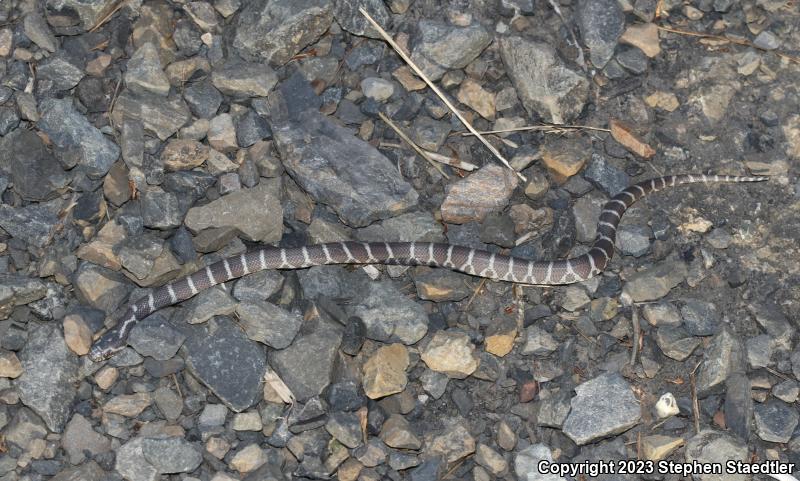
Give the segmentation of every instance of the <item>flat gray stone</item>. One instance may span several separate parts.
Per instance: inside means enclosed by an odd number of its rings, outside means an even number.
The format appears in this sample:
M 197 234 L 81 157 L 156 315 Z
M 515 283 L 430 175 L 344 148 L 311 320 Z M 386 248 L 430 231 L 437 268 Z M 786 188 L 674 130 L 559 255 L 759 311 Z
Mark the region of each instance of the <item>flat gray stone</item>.
M 788 443 L 791 438 L 800 418 L 796 408 L 792 405 L 776 399 L 771 399 L 764 403 L 757 403 L 754 408 L 754 412 L 756 431 L 759 437 L 763 440 L 768 442 L 783 443 Z
M 55 147 L 61 150 L 62 154 L 75 160 L 86 172 L 91 178 L 98 178 L 105 175 L 120 155 L 120 149 L 114 142 L 107 138 L 81 114 L 75 109 L 70 99 L 47 99 L 39 103 L 41 117 L 37 124 L 40 129 L 48 135 Z
M 86 460 L 87 452 L 91 456 L 107 452 L 111 449 L 111 441 L 107 437 L 96 432 L 89 421 L 81 415 L 76 413 L 69 422 L 66 427 L 62 441 L 62 445 L 69 456 L 70 462 L 76 465 L 82 463 Z
M 238 229 L 246 240 L 270 244 L 280 240 L 283 232 L 283 208 L 277 195 L 274 183 L 264 180 L 254 187 L 233 192 L 202 206 L 190 208 L 185 219 L 185 223 L 188 228 L 195 232 L 210 228 L 231 227 Z
M 187 366 L 194 375 L 231 409 L 237 412 L 244 411 L 260 399 L 262 390 L 262 381 L 266 366 L 263 348 L 247 338 L 238 326 L 229 319 L 222 317 L 216 317 L 203 326 L 189 327 L 185 344 Z
M 695 462 L 700 463 L 719 463 L 724 465 L 728 460 L 747 462 L 749 457 L 748 448 L 743 442 L 728 434 L 712 430 L 703 430 L 688 440 L 685 449 L 685 461 L 689 463 Z M 726 473 L 723 468 L 723 474 L 704 474 L 694 476 L 699 481 L 746 481 L 751 479 L 750 475 Z
M 302 49 L 315 41 L 328 30 L 333 18 L 332 12 L 333 2 L 326 0 L 256 0 L 248 2 L 239 14 L 233 44 L 234 49 L 244 58 L 251 61 L 260 61 L 265 60 L 275 65 L 281 65 L 287 62 Z
M 738 336 L 726 326 L 716 335 L 712 339 L 710 343 L 706 348 L 703 356 L 703 360 L 697 371 L 696 384 L 698 397 L 703 398 L 714 392 L 718 391 L 724 387 L 725 381 L 732 372 L 744 372 L 744 349 Z
M 125 75 L 125 83 L 127 87 L 137 93 L 141 93 L 146 94 L 150 93 L 162 96 L 166 96 L 169 92 L 170 88 L 169 80 L 162 67 L 157 47 L 152 42 L 146 42 L 137 49 L 127 63 L 127 69 Z
M 260 97 L 266 97 L 278 81 L 278 77 L 274 70 L 265 64 L 259 63 L 229 61 L 219 68 L 214 69 L 211 76 L 212 83 L 221 93 L 237 98 Z
M 613 55 L 618 40 L 625 28 L 625 17 L 619 3 L 615 0 L 583 0 L 578 5 L 578 14 L 580 30 L 582 38 L 589 50 L 590 59 L 595 67 L 602 69 Z
M 347 225 L 359 227 L 406 212 L 417 205 L 418 193 L 398 173 L 390 161 L 370 145 L 354 136 L 351 131 L 335 124 L 319 112 L 310 110 L 298 114 L 296 120 L 275 120 L 272 125 L 274 138 L 284 166 L 294 179 L 315 200 L 331 207 Z
M 248 338 L 267 345 L 275 349 L 283 349 L 289 346 L 299 331 L 303 321 L 302 316 L 296 313 L 290 312 L 269 302 L 258 300 L 249 300 L 240 303 L 236 309 L 239 321 Z
M 38 278 L 30 277 L 18 274 L 0 273 L 0 319 L 5 319 L 17 305 L 25 305 L 43 298 L 47 292 L 47 287 L 45 283 Z
M 72 411 L 72 404 L 77 393 L 75 384 L 78 379 L 78 358 L 67 347 L 60 329 L 55 324 L 43 324 L 29 334 L 28 341 L 19 356 L 24 372 L 14 383 L 23 404 L 34 410 L 44 421 L 52 432 L 61 432 L 66 424 Z
M 412 59 L 434 81 L 440 79 L 447 70 L 464 68 L 477 57 L 492 42 L 492 36 L 484 27 L 477 23 L 464 27 L 456 26 L 429 20 L 421 20 L 419 24 L 420 36 L 412 52 Z
M 185 473 L 194 471 L 201 463 L 203 459 L 202 454 L 202 449 L 182 438 L 173 437 L 173 438 L 158 439 L 144 438 L 142 445 L 142 450 L 145 460 L 157 469 L 160 474 Z
M 626 283 L 623 289 L 631 297 L 634 302 L 642 302 L 660 299 L 668 294 L 671 289 L 683 282 L 688 274 L 688 269 L 685 263 L 679 260 L 667 259 L 647 269 L 638 272 L 631 276 Z
M 171 324 L 160 313 L 155 313 L 142 320 L 133 328 L 128 339 L 128 344 L 142 356 L 148 356 L 160 361 L 164 361 L 173 357 L 185 340 L 185 336 L 173 328 Z
M 546 122 L 561 124 L 571 121 L 580 114 L 588 98 L 589 82 L 584 76 L 568 68 L 558 56 L 552 45 L 515 36 L 500 39 L 500 53 L 510 78 L 523 105 L 531 117 L 540 117 Z
M 577 394 L 571 401 L 572 410 L 563 425 L 562 429 L 564 433 L 578 445 L 583 445 L 595 440 L 624 432 L 639 422 L 641 411 L 639 403 L 632 391 L 629 383 L 617 373 L 605 373 L 574 388 Z
M 348 314 L 361 318 L 366 327 L 366 336 L 371 339 L 384 342 L 401 342 L 407 345 L 414 344 L 426 335 L 428 328 L 428 317 L 423 307 L 402 293 L 389 282 L 374 282 L 368 284 L 366 291 L 362 291 L 358 294 L 360 298 L 357 302 L 347 307 Z
M 533 444 L 522 450 L 517 453 L 514 460 L 514 468 L 519 481 L 567 481 L 563 477 L 553 474 L 540 472 L 539 466 L 542 461 L 552 463 L 553 461 L 551 448 L 543 444 Z
M 342 337 L 342 331 L 340 327 L 321 320 L 305 323 L 303 330 L 287 349 L 269 352 L 269 363 L 294 394 L 298 402 L 304 402 L 315 396 L 319 395 L 330 383 L 334 362 Z

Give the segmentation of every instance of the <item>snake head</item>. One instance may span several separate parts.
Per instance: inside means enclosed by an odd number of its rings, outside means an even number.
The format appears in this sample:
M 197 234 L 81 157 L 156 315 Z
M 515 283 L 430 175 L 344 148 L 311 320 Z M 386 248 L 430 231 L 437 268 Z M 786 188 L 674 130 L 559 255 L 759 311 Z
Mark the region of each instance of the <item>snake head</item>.
M 108 359 L 116 353 L 124 349 L 126 343 L 124 338 L 120 338 L 115 331 L 117 329 L 112 329 L 95 342 L 92 346 L 88 354 L 90 359 L 95 362 L 100 362 Z

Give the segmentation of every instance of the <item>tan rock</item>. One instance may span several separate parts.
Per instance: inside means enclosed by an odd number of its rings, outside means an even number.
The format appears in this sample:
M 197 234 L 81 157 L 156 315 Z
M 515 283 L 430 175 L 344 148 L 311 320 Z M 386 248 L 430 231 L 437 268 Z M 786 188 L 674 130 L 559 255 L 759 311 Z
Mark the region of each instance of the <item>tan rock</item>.
M 490 121 L 494 119 L 496 111 L 495 108 L 495 94 L 485 90 L 479 83 L 467 77 L 462 83 L 457 94 L 457 98 L 462 104 L 466 105 L 486 119 Z
M 393 77 L 408 91 L 415 91 L 423 89 L 426 87 L 425 82 L 418 77 L 408 66 L 402 66 L 392 72 Z
M 78 315 L 73 314 L 65 316 L 63 323 L 65 341 L 69 349 L 79 356 L 85 355 L 88 353 L 92 343 L 92 333 L 83 318 Z
M 4 350 L 0 349 L 0 377 L 5 378 L 16 378 L 22 374 L 23 370 L 20 361 L 14 352 Z
M 127 238 L 124 227 L 120 225 L 115 221 L 108 221 L 100 230 L 96 237 L 90 242 L 79 247 L 76 255 L 80 258 L 86 260 L 98 265 L 117 271 L 121 269 L 121 261 L 114 248 L 125 239 Z
M 415 435 L 407 421 L 401 415 L 393 414 L 384 423 L 381 430 L 380 437 L 387 446 L 399 449 L 419 449 L 422 445 L 422 441 Z
M 685 443 L 684 439 L 680 437 L 673 437 L 660 435 L 643 436 L 641 440 L 642 452 L 645 459 L 653 461 L 658 461 L 666 458 L 674 451 Z
M 356 481 L 364 466 L 358 460 L 351 458 L 343 462 L 338 468 L 337 473 L 339 481 Z
M 488 164 L 451 186 L 441 206 L 442 217 L 445 222 L 459 224 L 475 221 L 481 222 L 489 213 L 503 209 L 517 185 L 517 177 L 510 169 L 496 164 Z
M 494 476 L 498 476 L 504 473 L 508 467 L 508 463 L 502 455 L 486 444 L 477 444 L 475 460 L 479 465 L 484 467 L 491 472 Z
M 207 136 L 209 144 L 215 149 L 221 152 L 230 152 L 236 150 L 238 146 L 235 129 L 231 115 L 226 112 L 215 117 L 210 120 L 209 129 Z
M 230 462 L 230 467 L 241 474 L 245 474 L 253 471 L 264 465 L 267 461 L 266 453 L 256 444 L 250 444 L 235 454 Z
M 638 48 L 650 58 L 656 57 L 661 51 L 658 27 L 652 23 L 634 24 L 629 26 L 620 38 L 620 41 Z
M 590 157 L 591 151 L 584 143 L 573 138 L 550 138 L 543 147 L 541 153 L 543 162 L 549 170 L 564 180 L 578 173 L 583 167 Z
M 110 366 L 103 366 L 94 376 L 95 383 L 103 390 L 106 390 L 112 386 L 119 376 L 119 372 L 117 368 Z
M 517 336 L 517 328 L 516 321 L 507 317 L 503 317 L 492 322 L 487 329 L 485 339 L 485 350 L 490 353 L 499 357 L 503 357 L 509 353 L 513 348 L 514 342 Z
M 479 361 L 475 353 L 475 348 L 466 333 L 455 331 L 437 331 L 433 338 L 421 354 L 421 358 L 432 371 L 442 372 L 452 378 L 462 379 L 473 373 L 478 366 Z
M 681 105 L 673 92 L 657 91 L 645 98 L 645 102 L 652 108 L 658 108 L 669 112 L 673 112 Z
M 223 438 L 216 436 L 212 436 L 206 441 L 205 448 L 207 452 L 218 459 L 221 459 L 227 454 L 231 447 L 231 445 L 228 441 Z
M 434 437 L 426 446 L 426 450 L 431 453 L 441 455 L 450 465 L 475 452 L 476 444 L 474 439 L 466 428 L 464 420 L 456 419 L 458 420 L 448 421 L 444 432 Z
M 199 166 L 209 158 L 209 147 L 197 141 L 189 139 L 176 139 L 170 140 L 161 153 L 161 159 L 166 169 L 171 171 L 188 170 Z
M 782 129 L 787 142 L 786 154 L 791 158 L 796 159 L 800 159 L 800 115 L 791 115 L 784 123 Z
M 152 399 L 149 393 L 137 393 L 129 395 L 120 395 L 113 398 L 106 403 L 103 407 L 103 411 L 108 414 L 116 414 L 127 417 L 134 417 L 138 415 L 151 404 Z
M 370 399 L 377 399 L 385 396 L 403 391 L 407 383 L 406 369 L 410 362 L 407 348 L 402 344 L 397 343 L 379 348 L 365 363 L 363 369 L 363 384 L 365 392 Z

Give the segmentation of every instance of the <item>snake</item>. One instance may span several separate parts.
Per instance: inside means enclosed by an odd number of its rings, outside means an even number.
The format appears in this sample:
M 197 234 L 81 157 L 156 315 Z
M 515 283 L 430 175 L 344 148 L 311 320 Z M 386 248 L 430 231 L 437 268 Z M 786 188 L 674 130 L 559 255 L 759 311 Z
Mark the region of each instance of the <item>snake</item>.
M 654 192 L 679 185 L 696 183 L 751 182 L 766 181 L 769 177 L 695 174 L 681 174 L 653 178 L 628 186 L 605 203 L 599 217 L 594 241 L 587 253 L 567 259 L 536 261 L 468 247 L 434 242 L 366 242 L 346 241 L 287 248 L 265 246 L 212 263 L 189 275 L 156 288 L 129 306 L 117 324 L 102 335 L 89 350 L 89 358 L 96 362 L 104 360 L 126 347 L 128 335 L 138 322 L 161 308 L 180 303 L 213 286 L 267 269 L 293 270 L 323 265 L 350 264 L 360 265 L 376 264 L 441 267 L 483 278 L 532 285 L 561 285 L 582 282 L 602 272 L 608 265 L 613 256 L 617 229 L 624 212 L 638 200 Z

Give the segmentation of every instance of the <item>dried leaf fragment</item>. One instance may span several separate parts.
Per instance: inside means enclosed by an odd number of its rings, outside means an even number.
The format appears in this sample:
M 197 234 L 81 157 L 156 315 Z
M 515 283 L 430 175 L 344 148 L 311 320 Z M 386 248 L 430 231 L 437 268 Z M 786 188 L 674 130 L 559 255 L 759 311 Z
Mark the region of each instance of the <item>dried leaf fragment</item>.
M 648 159 L 655 155 L 655 150 L 647 144 L 643 142 L 635 135 L 630 127 L 619 121 L 612 119 L 609 126 L 612 137 L 618 142 L 631 152 L 643 158 Z

